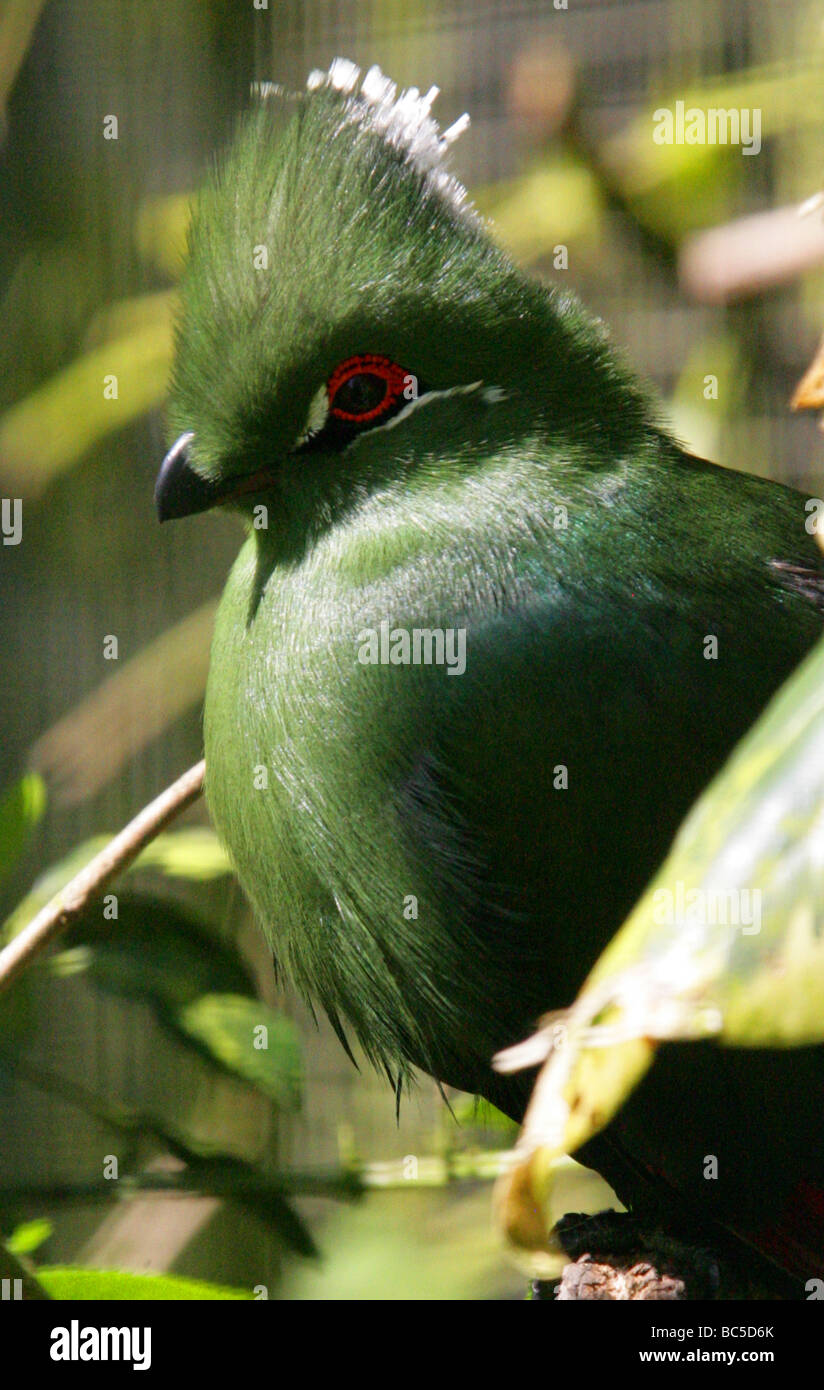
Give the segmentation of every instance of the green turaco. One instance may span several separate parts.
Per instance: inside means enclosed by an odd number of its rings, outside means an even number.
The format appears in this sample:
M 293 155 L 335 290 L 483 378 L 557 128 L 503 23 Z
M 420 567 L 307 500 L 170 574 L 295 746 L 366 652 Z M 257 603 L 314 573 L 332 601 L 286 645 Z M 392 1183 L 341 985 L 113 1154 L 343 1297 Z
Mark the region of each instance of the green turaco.
M 239 510 L 248 533 L 224 591 L 215 632 L 205 710 L 207 793 L 211 814 L 282 969 L 399 1084 L 416 1068 L 521 1116 L 531 1077 L 495 1074 L 492 1054 L 526 1036 L 542 1013 L 567 1005 L 663 858 L 681 818 L 733 746 L 822 631 L 823 568 L 800 493 L 687 456 L 661 422 L 655 403 L 575 298 L 525 275 L 496 244 L 444 161 L 464 119 L 442 133 L 429 111 L 436 89 L 421 95 L 339 59 L 295 97 L 267 87 L 199 199 L 183 286 L 170 407 L 174 442 L 158 476 L 156 499 L 162 521 L 221 505 Z M 734 1228 L 802 1276 L 821 1268 L 824 1220 L 812 1221 L 824 1135 L 824 1049 L 750 1053 L 703 1044 L 664 1047 L 650 1077 L 586 1154 L 631 1202 L 647 1184 Z M 718 1156 L 718 1179 L 705 1181 L 705 1155 Z

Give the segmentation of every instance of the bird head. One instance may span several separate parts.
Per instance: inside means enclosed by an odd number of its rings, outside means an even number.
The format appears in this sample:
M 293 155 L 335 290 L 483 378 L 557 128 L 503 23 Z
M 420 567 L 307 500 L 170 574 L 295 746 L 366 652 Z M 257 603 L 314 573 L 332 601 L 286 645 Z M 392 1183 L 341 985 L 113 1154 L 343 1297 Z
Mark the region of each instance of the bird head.
M 465 116 L 443 133 L 430 113 L 438 89 L 400 91 L 375 67 L 362 76 L 353 64 L 338 58 L 327 73 L 311 73 L 306 92 L 291 97 L 267 85 L 207 184 L 193 219 L 177 332 L 170 406 L 174 442 L 160 470 L 155 495 L 161 521 L 230 503 L 250 515 L 262 501 L 283 541 L 308 536 L 376 489 L 409 484 L 411 476 L 470 467 L 479 446 L 514 443 L 542 431 L 573 440 L 596 436 L 613 459 L 648 422 L 647 404 L 598 329 L 573 298 L 548 291 L 520 271 L 494 242 L 444 161 L 447 149 L 469 120 Z

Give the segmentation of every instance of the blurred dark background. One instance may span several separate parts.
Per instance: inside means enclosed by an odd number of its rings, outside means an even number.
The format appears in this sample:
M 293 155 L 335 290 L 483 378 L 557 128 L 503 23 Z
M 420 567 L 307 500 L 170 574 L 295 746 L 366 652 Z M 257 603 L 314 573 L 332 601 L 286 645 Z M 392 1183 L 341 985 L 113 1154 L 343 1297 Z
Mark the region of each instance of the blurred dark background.
M 537 274 L 574 289 L 604 318 L 639 370 L 656 383 L 676 432 L 697 453 L 819 493 L 824 487 L 824 445 L 813 416 L 790 413 L 789 401 L 824 329 L 824 213 L 795 211 L 824 185 L 824 19 L 816 0 L 637 0 L 570 0 L 569 10 L 545 1 L 276 0 L 257 10 L 250 0 L 7 0 L 0 4 L 0 497 L 22 499 L 23 542 L 0 546 L 0 791 L 34 768 L 46 784 L 47 808 L 23 854 L 0 884 L 0 911 L 10 914 L 40 873 L 90 836 L 114 830 L 201 755 L 200 710 L 212 608 L 241 539 L 237 523 L 215 514 L 160 531 L 151 492 L 166 443 L 163 414 L 173 303 L 189 200 L 260 78 L 296 88 L 338 54 L 381 68 L 402 85 L 440 86 L 438 117 L 444 126 L 468 109 L 473 125 L 454 147 L 451 163 L 513 254 Z M 168 1268 L 229 1284 L 313 1295 L 507 1295 L 520 1289 L 488 1235 L 488 1182 L 447 1183 L 438 1164 L 424 1182 L 425 1161 L 494 1152 L 512 1141 L 457 1098 L 458 1127 L 426 1080 L 399 1108 L 385 1080 L 351 1066 L 329 1028 L 276 988 L 270 962 L 231 879 L 146 872 L 141 888 L 170 922 L 176 905 L 208 918 L 221 941 L 236 942 L 261 994 L 296 1020 L 306 1074 L 301 1112 L 286 1115 L 178 1045 L 159 1024 L 152 999 L 101 991 L 82 970 L 38 973 L 0 1054 L 0 1184 L 68 1184 L 100 1173 L 102 1156 L 122 1150 L 122 1136 L 88 1104 L 88 1094 L 163 1117 L 279 1172 L 335 1171 L 355 1161 L 368 1163 L 372 1189 L 388 1184 L 358 1207 L 315 1198 L 301 1206 L 328 1259 L 314 1274 L 264 1224 L 208 1200 L 137 1197 L 129 1205 L 25 1198 L 0 1204 L 6 1223 L 46 1215 L 53 1229 L 37 1258 L 143 1270 Z M 760 109 L 762 149 L 749 158 L 737 147 L 654 145 L 652 111 L 691 99 L 703 105 Z M 164 1145 L 148 1143 L 138 1162 L 153 1163 Z M 106 375 L 117 376 L 117 399 L 103 395 Z M 117 637 L 117 660 L 105 657 L 108 637 Z M 433 1261 L 435 1241 L 455 1257 Z M 201 807 L 184 824 L 207 824 Z

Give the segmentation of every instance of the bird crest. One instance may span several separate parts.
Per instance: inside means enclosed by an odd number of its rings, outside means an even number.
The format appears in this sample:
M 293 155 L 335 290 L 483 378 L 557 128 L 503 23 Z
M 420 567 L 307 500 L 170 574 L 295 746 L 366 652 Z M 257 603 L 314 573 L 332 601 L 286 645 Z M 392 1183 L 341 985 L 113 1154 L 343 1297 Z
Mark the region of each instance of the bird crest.
M 425 94 L 414 87 L 399 90 L 398 85 L 386 76 L 377 65 L 371 66 L 363 76 L 357 64 L 338 56 L 326 71 L 314 69 L 307 78 L 306 89 L 310 93 L 325 89 L 338 93 L 345 98 L 345 119 L 379 135 L 415 169 L 426 177 L 460 209 L 467 201 L 466 188 L 445 167 L 444 158 L 449 148 L 471 123 L 468 113 L 464 113 L 443 132 L 430 112 L 440 89 L 433 84 Z M 278 83 L 253 83 L 252 94 L 260 99 L 283 96 L 283 89 Z

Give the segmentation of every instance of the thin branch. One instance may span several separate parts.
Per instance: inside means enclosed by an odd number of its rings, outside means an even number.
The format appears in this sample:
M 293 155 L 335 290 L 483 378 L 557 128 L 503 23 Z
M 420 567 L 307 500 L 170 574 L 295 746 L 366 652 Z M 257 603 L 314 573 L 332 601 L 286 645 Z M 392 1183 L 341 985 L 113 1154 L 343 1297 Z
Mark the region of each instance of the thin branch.
M 70 881 L 0 953 L 0 992 L 7 988 L 36 957 L 84 913 L 93 899 L 101 895 L 111 882 L 131 864 L 145 846 L 203 793 L 205 762 L 201 760 L 141 811 L 123 830 Z

